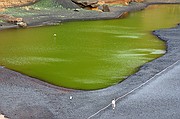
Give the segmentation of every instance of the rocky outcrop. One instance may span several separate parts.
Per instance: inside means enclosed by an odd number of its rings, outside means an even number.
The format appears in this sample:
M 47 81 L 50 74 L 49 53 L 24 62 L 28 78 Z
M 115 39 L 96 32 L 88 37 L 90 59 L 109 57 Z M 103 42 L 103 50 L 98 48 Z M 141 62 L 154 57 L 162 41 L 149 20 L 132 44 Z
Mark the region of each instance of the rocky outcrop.
M 109 5 L 110 4 L 120 4 L 129 5 L 129 3 L 134 2 L 142 2 L 145 0 L 72 0 L 74 3 L 78 5 L 82 8 L 93 10 L 105 12 L 110 12 Z
M 72 0 L 73 2 L 77 4 L 81 7 L 84 8 L 88 7 L 93 8 L 95 8 L 99 6 L 98 3 L 100 1 L 96 0 Z
M 143 2 L 145 0 L 99 0 L 99 4 L 122 4 L 127 5 L 132 2 Z
M 132 2 L 143 2 L 145 0 L 125 0 L 125 5 L 127 5 Z
M 0 14 L 0 19 L 9 23 L 14 23 L 14 24 L 18 22 L 22 22 L 24 20 L 21 18 L 19 18 L 8 15 L 2 14 L 1 16 Z
M 27 25 L 23 20 L 23 18 L 18 18 L 13 16 L 7 15 L 3 15 L 5 14 L 1 15 L 0 14 L 0 19 L 6 22 L 14 24 L 19 26 L 20 27 L 27 27 Z

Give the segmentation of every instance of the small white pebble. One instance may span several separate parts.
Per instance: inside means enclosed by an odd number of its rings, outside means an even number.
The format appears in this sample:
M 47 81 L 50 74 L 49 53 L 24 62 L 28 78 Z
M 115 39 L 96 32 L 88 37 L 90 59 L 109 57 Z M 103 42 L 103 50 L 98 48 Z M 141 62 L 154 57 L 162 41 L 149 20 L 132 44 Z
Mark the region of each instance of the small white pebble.
M 5 115 L 0 114 L 0 119 L 9 119 L 4 116 Z
M 74 98 L 71 96 L 68 98 L 71 100 Z

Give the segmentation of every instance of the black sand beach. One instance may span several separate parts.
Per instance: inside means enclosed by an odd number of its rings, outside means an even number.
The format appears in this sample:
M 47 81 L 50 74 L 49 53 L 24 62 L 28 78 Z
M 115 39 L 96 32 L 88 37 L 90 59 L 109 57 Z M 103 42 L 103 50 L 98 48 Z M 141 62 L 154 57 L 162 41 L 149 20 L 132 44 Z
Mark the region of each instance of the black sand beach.
M 44 82 L 38 80 L 21 74 L 17 72 L 13 71 L 2 66 L 0 66 L 0 113 L 4 114 L 11 119 L 76 119 L 85 119 L 90 117 L 97 112 L 110 104 L 112 99 L 120 97 L 136 88 L 148 80 L 152 77 L 168 67 L 179 60 L 180 60 L 180 38 L 180 27 L 178 24 L 176 27 L 167 29 L 157 30 L 153 31 L 152 33 L 162 40 L 166 42 L 167 47 L 167 51 L 165 55 L 146 64 L 141 67 L 138 72 L 130 76 L 125 80 L 121 83 L 107 88 L 95 91 L 82 91 L 74 90 L 53 86 Z M 146 2 L 138 4 L 133 4 L 129 6 L 125 7 L 112 7 L 112 12 L 108 13 L 104 13 L 93 11 L 88 12 L 83 10 L 78 12 L 67 11 L 64 15 L 62 11 L 62 15 L 66 17 L 56 17 L 59 16 L 55 13 L 50 12 L 46 14 L 40 14 L 33 16 L 28 17 L 24 17 L 24 19 L 28 24 L 31 27 L 47 25 L 52 25 L 58 23 L 67 21 L 82 20 L 90 20 L 107 19 L 118 18 L 122 13 L 127 11 L 129 12 L 143 9 L 149 5 L 153 4 L 166 3 L 180 3 L 180 0 L 146 0 Z M 0 28 L 1 30 L 9 28 L 17 28 L 18 26 L 10 24 L 3 24 Z M 72 96 L 72 99 L 69 97 Z M 126 96 L 122 97 L 125 98 Z

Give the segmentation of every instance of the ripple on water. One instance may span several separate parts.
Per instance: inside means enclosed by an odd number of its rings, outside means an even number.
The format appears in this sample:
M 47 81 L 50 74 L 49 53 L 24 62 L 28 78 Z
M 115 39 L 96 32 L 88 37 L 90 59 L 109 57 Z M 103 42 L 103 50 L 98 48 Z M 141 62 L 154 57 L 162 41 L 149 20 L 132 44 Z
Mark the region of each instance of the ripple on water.
M 179 15 L 180 13 L 180 7 L 177 5 L 172 6 L 166 5 L 168 6 L 160 6 L 156 8 L 143 10 L 144 11 L 130 13 L 128 18 L 115 20 L 94 21 L 80 22 L 64 23 L 63 25 L 46 27 L 23 29 L 18 29 L 5 30 L 0 32 L 0 45 L 1 43 L 0 52 L 0 65 L 5 66 L 9 68 L 50 83 L 60 86 L 71 88 L 89 90 L 104 88 L 118 83 L 136 71 L 138 67 L 142 66 L 145 63 L 161 56 L 166 52 L 164 43 L 152 35 L 151 32 L 156 29 L 171 27 L 180 21 Z M 152 15 L 156 16 L 152 20 Z M 52 35 L 56 33 L 56 36 Z

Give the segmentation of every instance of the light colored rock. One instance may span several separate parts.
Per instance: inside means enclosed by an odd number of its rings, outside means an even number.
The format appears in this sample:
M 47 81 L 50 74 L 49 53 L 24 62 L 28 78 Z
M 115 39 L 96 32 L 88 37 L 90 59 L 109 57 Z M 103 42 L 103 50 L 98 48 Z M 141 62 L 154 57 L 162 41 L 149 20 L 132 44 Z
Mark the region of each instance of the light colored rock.
M 17 24 L 19 27 L 23 27 L 23 28 L 27 27 L 27 23 L 26 23 L 22 21 L 21 22 L 17 22 Z
M 0 115 L 0 119 L 7 119 L 9 118 L 5 118 L 5 116 L 1 114 Z
M 20 22 L 24 19 L 20 18 L 18 18 L 8 15 L 2 14 L 1 16 L 0 14 L 0 19 L 1 19 L 8 22 L 14 22 L 12 23 L 16 22 Z

